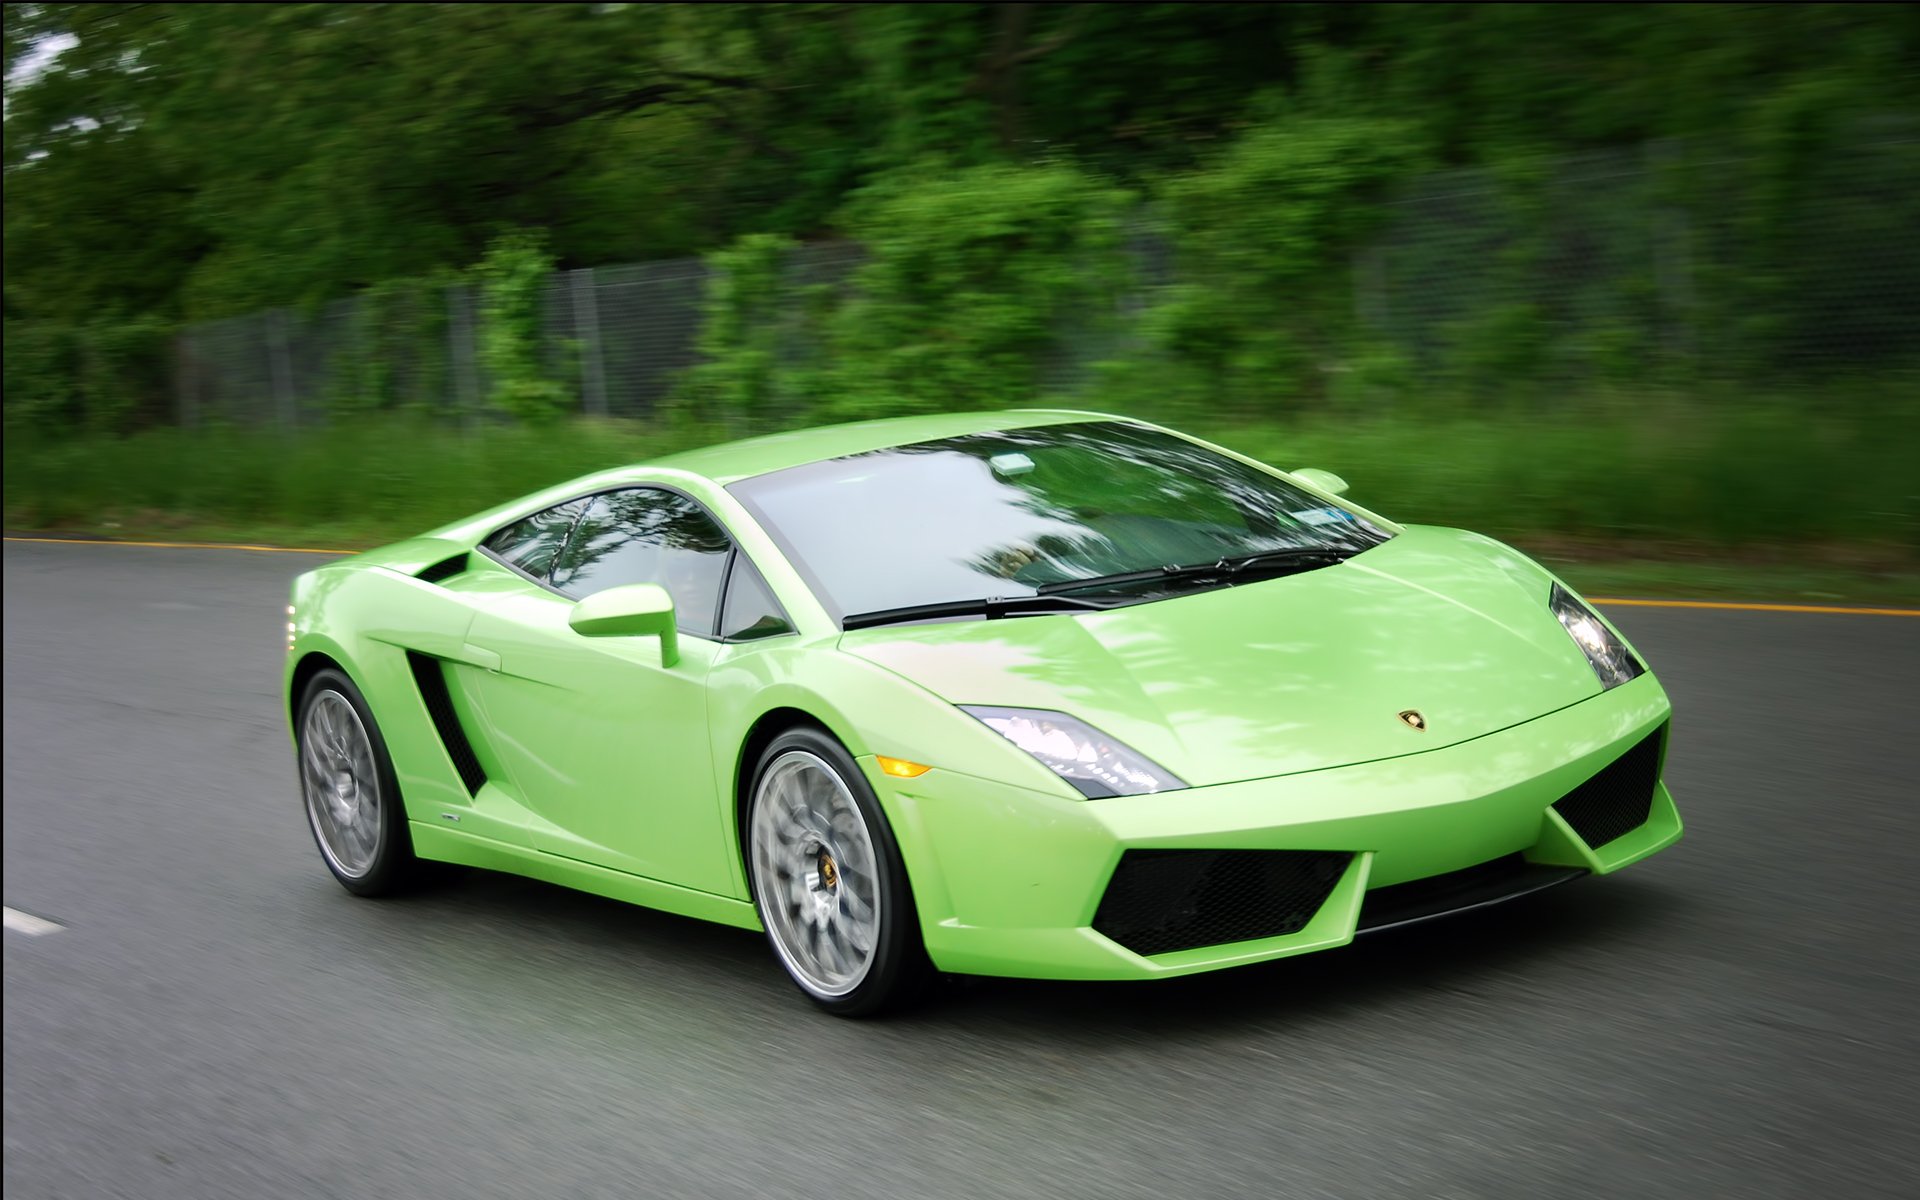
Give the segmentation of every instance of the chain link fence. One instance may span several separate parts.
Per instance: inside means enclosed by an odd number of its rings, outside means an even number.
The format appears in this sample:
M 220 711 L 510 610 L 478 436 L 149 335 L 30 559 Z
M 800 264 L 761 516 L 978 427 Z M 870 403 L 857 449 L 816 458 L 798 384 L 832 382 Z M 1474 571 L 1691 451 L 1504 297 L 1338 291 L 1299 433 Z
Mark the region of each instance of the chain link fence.
M 182 424 L 222 423 L 299 425 L 371 410 L 399 409 L 475 422 L 488 412 L 489 383 L 481 359 L 479 296 L 468 284 L 419 285 L 333 302 L 308 315 L 283 309 L 196 324 L 182 331 L 176 342 L 177 417 Z M 549 377 L 564 382 L 587 415 L 637 417 L 653 412 L 670 394 L 682 373 L 695 364 L 710 268 L 701 259 L 691 258 L 556 272 L 544 287 L 542 357 Z M 798 286 L 842 283 L 860 259 L 859 248 L 842 242 L 800 246 L 787 266 Z
M 1889 136 L 1842 144 L 1784 171 L 1776 164 L 1694 151 L 1677 143 L 1558 159 L 1532 178 L 1502 178 L 1489 171 L 1448 172 L 1422 181 L 1391 205 L 1385 229 L 1353 261 L 1357 341 L 1400 357 L 1426 378 L 1471 389 L 1522 380 L 1572 388 L 1628 382 L 1807 379 L 1920 368 L 1920 136 Z
M 1526 172 L 1456 171 L 1425 177 L 1388 204 L 1380 230 L 1350 260 L 1352 308 L 1346 319 L 1348 361 L 1458 392 L 1729 380 L 1765 387 L 1781 381 L 1920 371 L 1920 134 L 1899 130 L 1853 140 L 1783 172 L 1776 165 L 1669 143 L 1555 159 Z M 175 339 L 176 418 L 182 423 L 301 424 L 394 408 L 474 423 L 491 411 L 479 351 L 479 299 L 466 284 L 405 286 L 332 303 L 308 314 L 280 310 L 193 325 Z M 557 272 L 545 287 L 543 362 L 587 414 L 639 418 L 657 410 L 695 362 L 710 268 L 699 258 Z M 1133 341 L 1065 332 L 1050 354 L 1044 376 L 1069 390 L 1094 379 L 1090 364 Z M 854 244 L 805 245 L 788 262 L 795 284 L 845 284 L 862 257 Z M 1177 254 L 1146 236 L 1134 240 L 1137 288 L 1122 310 L 1138 314 L 1179 274 Z

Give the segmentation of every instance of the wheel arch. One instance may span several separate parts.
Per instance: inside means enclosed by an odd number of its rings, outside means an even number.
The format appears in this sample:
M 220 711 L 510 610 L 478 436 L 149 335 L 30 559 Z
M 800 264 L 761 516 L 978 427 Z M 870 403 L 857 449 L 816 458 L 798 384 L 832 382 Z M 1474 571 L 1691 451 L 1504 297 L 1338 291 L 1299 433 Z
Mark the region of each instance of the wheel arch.
M 287 715 L 290 729 L 297 725 L 300 701 L 312 679 L 320 672 L 327 669 L 335 669 L 353 680 L 353 674 L 339 658 L 327 650 L 309 650 L 300 657 L 289 672 L 286 699 Z M 356 688 L 359 680 L 354 680 Z
M 766 710 L 756 718 L 743 738 L 733 771 L 733 847 L 739 858 L 742 879 L 750 897 L 752 887 L 751 874 L 747 860 L 748 811 L 751 801 L 752 784 L 759 758 L 770 744 L 782 734 L 794 728 L 810 728 L 832 738 L 845 749 L 847 742 L 815 714 L 800 708 L 783 705 Z

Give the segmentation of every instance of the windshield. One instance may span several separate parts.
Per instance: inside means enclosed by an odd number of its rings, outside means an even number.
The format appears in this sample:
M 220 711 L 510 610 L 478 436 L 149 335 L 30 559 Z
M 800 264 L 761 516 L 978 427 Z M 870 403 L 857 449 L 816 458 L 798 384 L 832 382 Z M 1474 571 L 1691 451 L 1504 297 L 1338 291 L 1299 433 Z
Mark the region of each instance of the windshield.
M 1322 550 L 1329 561 L 1373 547 L 1389 536 L 1363 519 L 1261 470 L 1178 437 L 1117 422 L 1089 422 L 969 434 L 813 463 L 739 481 L 729 487 L 779 543 L 836 617 L 986 597 L 1030 597 L 1088 580 L 1206 564 L 1285 550 Z M 1243 576 L 1189 574 L 1174 578 L 1116 580 L 1072 589 L 1075 595 L 1124 603 L 1223 585 Z

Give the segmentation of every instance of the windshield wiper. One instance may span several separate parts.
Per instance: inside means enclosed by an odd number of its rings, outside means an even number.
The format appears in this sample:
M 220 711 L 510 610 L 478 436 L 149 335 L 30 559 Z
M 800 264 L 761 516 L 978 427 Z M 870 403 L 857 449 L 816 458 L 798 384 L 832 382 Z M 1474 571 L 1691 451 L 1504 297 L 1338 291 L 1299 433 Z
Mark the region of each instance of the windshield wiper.
M 956 616 L 980 616 L 991 619 L 1023 615 L 1049 614 L 1074 609 L 1105 610 L 1112 605 L 1065 594 L 1074 591 L 1124 587 L 1135 584 L 1231 578 L 1239 574 L 1277 566 L 1308 570 L 1341 562 L 1367 548 L 1289 547 L 1183 566 L 1175 565 L 1087 578 L 1057 581 L 1039 586 L 1033 595 L 1013 597 L 983 597 L 885 609 L 846 615 L 841 622 L 844 630 Z
M 988 597 L 940 602 L 878 610 L 847 615 L 841 622 L 843 630 L 849 630 L 951 616 L 980 616 L 991 619 L 1022 615 L 1050 614 L 1079 609 L 1101 610 L 1110 606 L 1101 603 L 1065 596 L 1037 594 L 1017 597 Z
M 1069 592 L 1129 586 L 1144 583 L 1178 582 L 1206 579 L 1228 579 L 1247 571 L 1266 567 L 1295 565 L 1304 570 L 1345 561 L 1361 550 L 1329 547 L 1289 547 L 1240 556 L 1223 558 L 1211 563 L 1176 565 L 1049 583 L 1035 589 L 1039 595 L 1056 597 Z

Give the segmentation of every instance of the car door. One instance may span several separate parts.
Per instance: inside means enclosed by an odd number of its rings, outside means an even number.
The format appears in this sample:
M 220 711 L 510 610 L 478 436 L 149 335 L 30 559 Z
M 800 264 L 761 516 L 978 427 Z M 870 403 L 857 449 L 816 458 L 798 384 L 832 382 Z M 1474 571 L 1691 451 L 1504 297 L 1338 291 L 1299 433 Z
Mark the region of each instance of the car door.
M 498 668 L 476 681 L 496 749 L 531 814 L 530 841 L 539 850 L 699 890 L 726 895 L 732 886 L 707 727 L 706 677 L 717 653 L 715 615 L 732 548 L 726 533 L 701 506 L 680 493 L 657 487 L 634 487 L 589 497 L 545 574 L 526 573 L 521 586 L 501 595 L 476 617 L 467 641 L 499 656 Z M 610 587 L 643 582 L 662 584 L 675 600 L 680 657 L 663 666 L 659 640 L 652 637 L 586 637 L 569 628 L 568 615 L 575 601 Z

